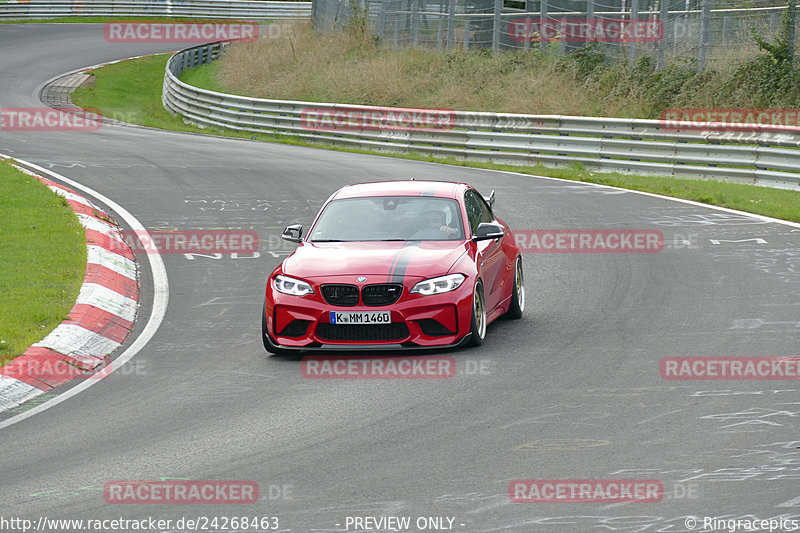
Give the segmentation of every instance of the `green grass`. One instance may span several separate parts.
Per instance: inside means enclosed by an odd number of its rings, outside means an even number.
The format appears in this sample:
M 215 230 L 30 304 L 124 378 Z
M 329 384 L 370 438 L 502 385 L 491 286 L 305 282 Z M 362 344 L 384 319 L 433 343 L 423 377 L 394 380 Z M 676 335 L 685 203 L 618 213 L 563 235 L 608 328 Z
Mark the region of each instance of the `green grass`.
M 290 136 L 259 134 L 216 128 L 201 128 L 187 124 L 164 109 L 161 102 L 161 90 L 167 54 L 117 63 L 94 71 L 96 78 L 94 87 L 78 89 L 73 95 L 73 102 L 83 107 L 99 109 L 102 114 L 142 125 L 174 130 L 328 148 L 337 150 L 386 156 L 386 152 L 378 152 L 312 143 Z M 598 172 L 586 169 L 577 164 L 566 168 L 552 168 L 541 166 L 519 166 L 465 162 L 453 159 L 437 158 L 412 153 L 392 155 L 402 158 L 555 177 L 564 179 L 589 182 L 654 193 L 711 204 L 793 221 L 800 222 L 800 192 L 724 182 Z M 181 79 L 187 82 L 199 82 L 206 78 L 208 88 L 214 72 L 207 69 L 195 69 L 182 74 Z
M 231 94 L 231 91 L 225 87 L 218 80 L 218 74 L 219 62 L 215 61 L 211 63 L 197 68 L 185 70 L 180 76 L 180 80 L 193 86 L 213 91 Z
M 0 293 L 2 300 L 0 307 L 0 365 L 22 353 L 27 347 L 43 338 L 68 315 L 78 295 L 85 270 L 86 254 L 84 231 L 66 201 L 55 194 L 35 178 L 19 171 L 6 162 L 0 160 L 0 237 Z

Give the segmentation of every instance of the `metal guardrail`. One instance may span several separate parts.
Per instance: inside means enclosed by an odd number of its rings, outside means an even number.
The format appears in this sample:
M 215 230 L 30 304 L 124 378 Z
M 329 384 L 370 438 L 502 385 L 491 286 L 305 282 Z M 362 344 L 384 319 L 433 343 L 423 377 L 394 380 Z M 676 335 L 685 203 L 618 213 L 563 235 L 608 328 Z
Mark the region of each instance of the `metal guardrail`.
M 311 2 L 257 1 L 235 0 L 109 0 L 67 1 L 29 0 L 31 1 L 0 3 L 0 19 L 36 19 L 78 16 L 119 17 L 165 17 L 188 18 L 268 20 L 281 19 L 309 19 L 311 14 Z
M 351 131 L 315 131 L 303 124 L 306 110 L 385 112 L 387 108 L 324 103 L 259 99 L 214 92 L 189 85 L 177 79 L 183 70 L 214 61 L 220 54 L 225 43 L 214 43 L 189 48 L 173 55 L 167 63 L 162 93 L 163 104 L 167 110 L 180 115 L 187 121 L 202 126 L 216 126 L 243 131 L 288 135 L 312 141 L 380 151 L 409 152 L 462 160 L 529 165 L 537 164 L 566 165 L 577 163 L 593 169 L 679 177 L 706 178 L 800 190 L 800 135 L 785 133 L 753 133 L 745 138 L 718 131 L 673 132 L 664 130 L 658 120 L 536 115 L 453 111 L 453 123 L 446 129 L 409 129 L 405 131 L 378 131 L 367 129 Z

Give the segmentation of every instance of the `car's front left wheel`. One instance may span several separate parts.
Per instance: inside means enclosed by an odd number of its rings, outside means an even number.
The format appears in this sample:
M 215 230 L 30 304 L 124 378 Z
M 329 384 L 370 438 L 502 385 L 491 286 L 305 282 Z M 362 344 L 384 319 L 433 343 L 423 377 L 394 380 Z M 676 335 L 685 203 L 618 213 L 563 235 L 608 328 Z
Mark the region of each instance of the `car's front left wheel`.
M 482 344 L 486 334 L 487 320 L 484 295 L 482 282 L 479 279 L 474 288 L 472 307 L 471 330 L 470 346 L 478 346 Z
M 525 293 L 524 280 L 521 257 L 518 257 L 516 261 L 513 287 L 512 290 L 512 297 L 506 317 L 513 319 L 518 319 L 522 317 L 525 305 Z

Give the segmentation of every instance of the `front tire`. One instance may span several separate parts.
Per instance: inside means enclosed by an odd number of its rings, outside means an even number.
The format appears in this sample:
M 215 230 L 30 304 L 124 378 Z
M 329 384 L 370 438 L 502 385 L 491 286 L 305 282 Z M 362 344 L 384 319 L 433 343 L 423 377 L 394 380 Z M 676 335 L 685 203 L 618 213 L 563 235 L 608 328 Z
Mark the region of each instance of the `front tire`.
M 522 317 L 525 305 L 525 295 L 524 280 L 521 257 L 518 256 L 515 267 L 514 282 L 512 290 L 512 297 L 509 309 L 506 314 L 506 317 L 513 319 L 518 319 Z
M 487 320 L 485 302 L 482 282 L 479 280 L 476 284 L 474 289 L 472 306 L 471 331 L 470 346 L 480 346 L 483 342 L 486 336 Z

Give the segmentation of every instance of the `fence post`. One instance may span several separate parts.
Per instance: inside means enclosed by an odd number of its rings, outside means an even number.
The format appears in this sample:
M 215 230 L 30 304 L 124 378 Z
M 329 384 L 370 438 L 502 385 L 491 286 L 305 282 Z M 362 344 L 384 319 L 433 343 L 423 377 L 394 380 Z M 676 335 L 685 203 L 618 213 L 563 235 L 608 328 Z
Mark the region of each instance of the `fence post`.
M 381 40 L 384 38 L 388 6 L 389 0 L 381 0 L 380 10 L 378 18 L 376 32 L 378 36 Z
M 545 51 L 547 44 L 544 40 L 542 30 L 547 20 L 547 13 L 548 9 L 547 0 L 540 0 L 540 15 L 539 34 L 540 48 Z
M 455 0 L 448 0 L 448 19 L 447 42 L 447 50 L 451 50 L 454 44 L 455 40 Z
M 530 47 L 530 35 L 526 32 L 530 31 L 530 24 L 527 23 L 532 20 L 529 14 L 531 10 L 530 5 L 533 0 L 526 0 L 525 3 L 525 31 L 523 37 L 523 49 L 527 51 Z
M 499 52 L 500 48 L 500 40 L 501 26 L 502 22 L 501 20 L 501 16 L 503 5 L 503 0 L 495 0 L 494 5 L 493 37 L 492 42 L 492 49 L 495 54 Z
M 795 48 L 795 34 L 796 12 L 796 7 L 795 0 L 789 0 L 787 8 L 787 33 L 788 53 L 791 66 L 795 64 L 794 54 Z
M 697 64 L 697 73 L 705 70 L 708 51 L 710 28 L 710 6 L 711 0 L 702 0 L 701 21 L 701 40 L 698 53 Z
M 637 54 L 636 39 L 634 35 L 634 25 L 639 17 L 639 0 L 631 0 L 631 7 L 629 25 L 628 29 L 629 37 L 628 59 L 631 66 L 635 63 Z
M 403 6 L 403 2 L 399 0 L 395 0 L 397 7 L 392 17 L 393 21 L 393 36 L 392 34 L 393 49 L 399 49 L 399 35 L 401 19 L 401 15 L 399 11 Z
M 439 0 L 439 8 L 437 20 L 437 51 L 441 51 L 443 48 L 443 25 L 444 15 L 446 7 L 446 0 Z
M 730 16 L 725 15 L 723 19 L 722 40 L 723 45 L 727 45 L 729 41 L 728 35 L 730 31 Z
M 419 31 L 420 27 L 419 4 L 419 0 L 411 0 L 411 45 L 416 46 L 418 42 Z
M 464 49 L 467 50 L 469 49 L 470 35 L 470 21 L 468 13 L 468 9 L 465 4 L 465 15 L 464 38 Z
M 667 19 L 669 16 L 669 0 L 660 0 L 660 8 L 659 21 L 661 25 L 661 38 L 658 45 L 656 68 L 661 70 L 665 65 L 665 52 L 667 37 Z

